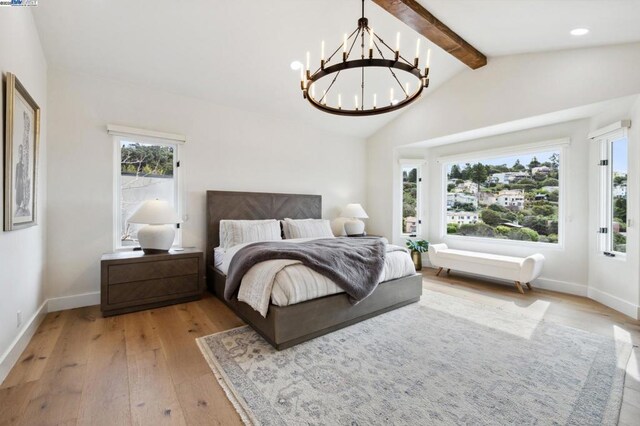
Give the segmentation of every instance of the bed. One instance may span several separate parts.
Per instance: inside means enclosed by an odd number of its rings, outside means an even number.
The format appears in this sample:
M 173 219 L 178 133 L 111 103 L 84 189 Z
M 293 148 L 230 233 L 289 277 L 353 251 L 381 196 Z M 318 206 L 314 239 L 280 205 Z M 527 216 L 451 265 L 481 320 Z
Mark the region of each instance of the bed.
M 214 249 L 220 244 L 220 220 L 227 219 L 245 220 L 278 219 L 290 218 L 295 219 L 321 218 L 322 206 L 321 196 L 317 195 L 219 191 L 207 191 L 207 244 L 206 257 L 208 289 L 221 300 L 242 319 L 251 326 L 276 349 L 281 350 L 380 314 L 418 301 L 422 293 L 421 276 L 417 274 L 382 282 L 370 296 L 355 305 L 351 304 L 347 295 L 343 293 L 335 294 L 286 306 L 270 305 L 267 316 L 263 317 L 249 305 L 234 298 L 228 301 L 224 297 L 226 275 L 215 266 Z

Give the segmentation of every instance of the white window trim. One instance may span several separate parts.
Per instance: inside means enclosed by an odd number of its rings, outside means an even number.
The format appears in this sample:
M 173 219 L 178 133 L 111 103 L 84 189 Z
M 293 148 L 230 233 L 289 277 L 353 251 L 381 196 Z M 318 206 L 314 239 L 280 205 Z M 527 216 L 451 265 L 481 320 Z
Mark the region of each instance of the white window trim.
M 425 163 L 425 159 L 399 159 L 398 161 L 399 167 L 397 175 L 400 175 L 398 188 L 399 192 L 399 216 L 395 220 L 395 226 L 398 231 L 399 238 L 420 238 L 422 234 L 423 216 L 422 204 L 423 190 L 423 172 L 422 170 Z M 410 233 L 405 233 L 402 228 L 403 202 L 403 198 L 404 190 L 403 186 L 402 169 L 407 166 L 412 167 L 416 167 L 417 171 L 417 179 L 418 179 L 416 191 L 417 220 L 415 236 Z
M 626 139 L 629 143 L 628 130 L 631 124 L 630 120 L 623 120 L 590 133 L 589 136 L 594 142 L 598 143 L 599 160 L 608 160 L 608 166 L 602 166 L 598 163 L 599 173 L 598 218 L 598 228 L 607 228 L 607 233 L 597 233 L 597 241 L 596 248 L 600 256 L 609 259 L 615 259 L 621 261 L 626 261 L 627 253 L 620 252 L 613 250 L 613 228 L 612 230 L 613 216 L 612 190 L 611 155 L 612 143 L 619 140 Z M 613 253 L 615 257 L 606 256 L 605 253 Z M 627 217 L 627 228 L 629 224 Z
M 132 128 L 123 126 L 107 125 L 107 132 L 112 136 L 113 154 L 113 200 L 112 204 L 113 218 L 112 230 L 113 250 L 117 252 L 126 251 L 132 251 L 134 247 L 124 247 L 120 245 L 119 228 L 121 217 L 119 205 L 120 196 L 121 154 L 120 144 L 122 140 L 149 144 L 164 145 L 170 145 L 175 147 L 174 156 L 174 189 L 176 208 L 179 217 L 185 222 L 187 217 L 184 207 L 183 198 L 184 191 L 183 176 L 183 163 L 180 157 L 180 148 L 186 141 L 186 137 L 179 135 Z M 176 236 L 173 247 L 182 247 L 182 223 L 176 230 Z
M 541 142 L 479 151 L 456 155 L 438 157 L 437 162 L 441 164 L 441 200 L 439 234 L 441 240 L 445 242 L 450 241 L 467 241 L 496 244 L 506 246 L 540 247 L 546 250 L 564 250 L 565 243 L 566 213 L 565 205 L 566 201 L 566 183 L 565 172 L 569 157 L 568 150 L 571 144 L 571 138 L 562 138 Z M 447 193 L 446 189 L 447 175 L 447 166 L 452 163 L 463 162 L 473 158 L 473 162 L 491 159 L 503 156 L 537 153 L 546 151 L 560 151 L 559 184 L 558 225 L 558 243 L 526 241 L 456 235 L 447 235 Z

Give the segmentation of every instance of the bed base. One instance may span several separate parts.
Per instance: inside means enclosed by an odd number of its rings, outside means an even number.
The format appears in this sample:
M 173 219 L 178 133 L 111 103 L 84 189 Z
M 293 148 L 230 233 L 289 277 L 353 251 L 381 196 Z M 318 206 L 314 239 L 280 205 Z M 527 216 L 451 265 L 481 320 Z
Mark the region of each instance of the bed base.
M 266 319 L 247 304 L 236 300 L 226 301 L 224 295 L 226 275 L 209 264 L 207 274 L 207 285 L 210 291 L 273 346 L 276 350 L 282 350 L 378 315 L 418 301 L 422 293 L 422 276 L 417 274 L 381 283 L 371 295 L 356 305 L 351 305 L 346 294 L 336 294 L 284 307 L 270 305 Z

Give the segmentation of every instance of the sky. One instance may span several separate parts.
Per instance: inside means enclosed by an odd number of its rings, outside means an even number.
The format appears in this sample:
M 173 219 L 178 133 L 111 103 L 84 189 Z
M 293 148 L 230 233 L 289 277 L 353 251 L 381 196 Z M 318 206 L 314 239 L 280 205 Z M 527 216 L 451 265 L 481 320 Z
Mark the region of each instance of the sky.
M 628 154 L 627 147 L 628 143 L 626 139 L 616 141 L 612 143 L 612 167 L 614 172 L 624 173 L 628 173 Z

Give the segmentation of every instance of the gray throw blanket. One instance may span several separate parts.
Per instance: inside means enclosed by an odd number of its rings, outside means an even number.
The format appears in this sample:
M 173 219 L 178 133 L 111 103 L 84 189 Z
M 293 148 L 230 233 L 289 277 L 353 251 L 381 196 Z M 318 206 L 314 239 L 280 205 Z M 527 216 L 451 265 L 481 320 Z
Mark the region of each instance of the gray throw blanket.
M 304 242 L 259 242 L 248 245 L 237 252 L 231 261 L 228 272 L 224 294 L 225 300 L 230 300 L 236 293 L 245 274 L 252 267 L 260 262 L 277 259 L 299 260 L 303 265 L 330 279 L 350 296 L 350 300 L 354 304 L 370 295 L 377 287 L 380 276 L 383 271 L 386 252 L 386 243 L 380 238 L 375 237 L 357 238 L 345 238 L 320 239 Z

